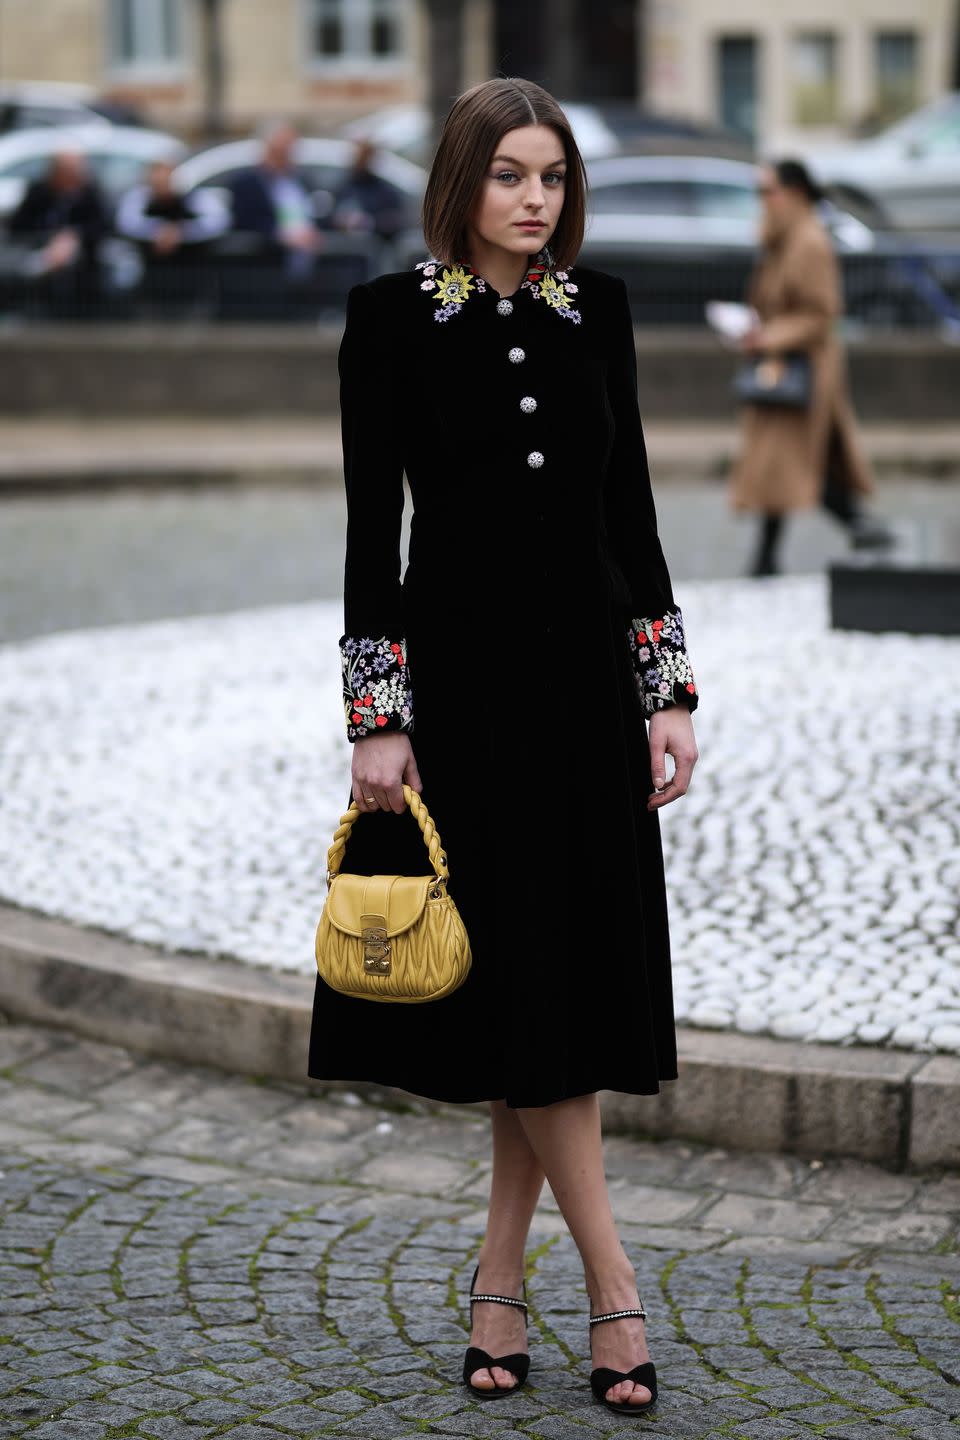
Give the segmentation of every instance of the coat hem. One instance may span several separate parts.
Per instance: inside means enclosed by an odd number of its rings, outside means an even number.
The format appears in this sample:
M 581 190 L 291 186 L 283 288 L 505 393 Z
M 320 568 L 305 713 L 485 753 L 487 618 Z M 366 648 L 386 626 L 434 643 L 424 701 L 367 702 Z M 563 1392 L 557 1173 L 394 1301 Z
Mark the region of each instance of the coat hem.
M 445 1104 L 475 1104 L 503 1100 L 509 1108 L 541 1108 L 602 1090 L 609 1090 L 615 1093 L 650 1096 L 660 1094 L 662 1084 L 678 1079 L 678 1072 L 661 1074 L 656 1085 L 621 1085 L 599 1081 L 572 1086 L 561 1094 L 545 1097 L 541 1092 L 534 1098 L 528 1094 L 490 1093 L 486 1090 L 450 1088 L 414 1083 L 404 1084 L 396 1078 L 373 1074 L 354 1075 L 339 1073 L 335 1076 L 320 1074 L 308 1069 L 307 1076 L 319 1082 L 378 1085 L 394 1089 L 400 1089 L 419 1098 Z

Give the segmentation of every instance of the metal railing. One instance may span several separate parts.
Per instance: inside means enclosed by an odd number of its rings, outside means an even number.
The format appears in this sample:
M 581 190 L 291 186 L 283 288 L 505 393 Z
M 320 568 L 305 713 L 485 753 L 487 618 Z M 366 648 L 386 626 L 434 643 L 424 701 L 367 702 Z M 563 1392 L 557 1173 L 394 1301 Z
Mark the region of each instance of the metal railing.
M 166 321 L 340 323 L 350 286 L 388 271 L 408 269 L 426 255 L 421 233 L 410 230 L 388 244 L 371 237 L 324 232 L 322 253 L 299 268 L 256 236 L 232 233 L 184 259 L 148 264 L 128 241 L 110 240 L 101 247 L 99 265 L 52 277 L 24 273 L 30 251 L 21 244 L 0 243 L 0 318 L 11 324 L 69 320 L 100 322 Z M 841 255 L 846 321 L 851 327 L 938 331 L 960 339 L 960 237 L 920 243 L 906 236 L 880 235 L 872 252 Z M 585 248 L 580 263 L 619 274 L 625 280 L 637 326 L 703 326 L 706 301 L 743 299 L 754 257 L 742 249 Z

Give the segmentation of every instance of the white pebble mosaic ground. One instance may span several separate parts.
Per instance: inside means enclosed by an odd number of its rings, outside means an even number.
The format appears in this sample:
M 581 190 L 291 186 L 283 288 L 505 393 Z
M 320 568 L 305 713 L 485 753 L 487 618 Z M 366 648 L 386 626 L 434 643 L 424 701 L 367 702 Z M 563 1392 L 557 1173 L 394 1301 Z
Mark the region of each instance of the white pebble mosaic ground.
M 827 628 L 825 581 L 818 577 L 685 584 L 677 587 L 702 700 L 696 721 L 701 757 L 689 795 L 662 813 L 671 911 L 677 1019 L 693 1025 L 839 1043 L 862 1042 L 960 1054 L 960 640 L 839 632 Z M 341 718 L 337 657 L 341 607 L 327 602 L 57 635 L 0 650 L 0 893 L 7 901 L 172 949 L 233 956 L 252 964 L 313 974 L 313 930 L 322 904 L 325 849 L 349 793 L 350 752 Z

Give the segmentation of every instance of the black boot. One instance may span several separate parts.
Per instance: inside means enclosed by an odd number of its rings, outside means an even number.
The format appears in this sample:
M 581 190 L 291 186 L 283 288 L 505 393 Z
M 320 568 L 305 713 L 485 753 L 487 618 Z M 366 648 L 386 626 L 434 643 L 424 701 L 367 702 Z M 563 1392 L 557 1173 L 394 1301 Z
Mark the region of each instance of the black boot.
M 768 513 L 763 516 L 760 533 L 760 541 L 749 574 L 753 577 L 769 576 L 779 573 L 778 548 L 784 525 L 784 516 L 779 513 Z
M 889 549 L 896 545 L 896 535 L 883 520 L 858 510 L 847 522 L 847 526 L 851 547 L 855 549 Z

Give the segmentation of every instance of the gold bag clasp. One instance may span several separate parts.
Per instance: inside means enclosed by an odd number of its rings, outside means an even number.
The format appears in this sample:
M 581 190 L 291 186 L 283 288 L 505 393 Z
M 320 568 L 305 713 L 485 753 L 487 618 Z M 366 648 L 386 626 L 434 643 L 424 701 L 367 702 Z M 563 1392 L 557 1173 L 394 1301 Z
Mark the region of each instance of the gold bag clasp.
M 381 915 L 362 915 L 361 920 L 361 935 L 364 952 L 364 973 L 375 975 L 389 975 L 391 971 L 391 943 L 387 936 L 386 917 Z

